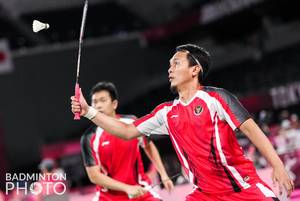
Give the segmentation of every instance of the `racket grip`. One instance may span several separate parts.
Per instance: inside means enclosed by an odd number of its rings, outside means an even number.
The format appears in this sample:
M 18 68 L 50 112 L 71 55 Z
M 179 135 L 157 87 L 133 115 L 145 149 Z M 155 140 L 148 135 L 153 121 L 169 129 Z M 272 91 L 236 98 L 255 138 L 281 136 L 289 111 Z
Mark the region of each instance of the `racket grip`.
M 153 188 L 150 184 L 149 186 L 145 186 L 144 189 L 147 191 L 149 191 Z
M 79 102 L 80 98 L 80 90 L 79 83 L 76 83 L 75 88 L 75 97 Z M 75 113 L 74 118 L 74 120 L 80 120 L 80 112 L 76 112 L 78 113 Z
M 147 191 L 149 191 L 153 188 L 150 184 L 149 186 L 145 186 L 144 189 Z M 128 198 L 131 199 L 135 198 L 134 197 L 133 195 L 129 194 L 128 193 Z

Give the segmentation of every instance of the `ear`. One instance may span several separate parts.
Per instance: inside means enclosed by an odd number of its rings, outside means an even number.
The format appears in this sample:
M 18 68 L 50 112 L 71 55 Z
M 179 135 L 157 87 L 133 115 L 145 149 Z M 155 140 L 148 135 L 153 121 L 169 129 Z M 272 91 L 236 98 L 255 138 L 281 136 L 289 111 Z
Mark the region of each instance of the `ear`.
M 198 78 L 198 74 L 202 72 L 202 67 L 198 65 L 195 65 L 192 69 L 192 76 L 195 77 L 197 76 Z
M 114 100 L 112 103 L 114 110 L 116 110 L 118 106 L 118 100 Z

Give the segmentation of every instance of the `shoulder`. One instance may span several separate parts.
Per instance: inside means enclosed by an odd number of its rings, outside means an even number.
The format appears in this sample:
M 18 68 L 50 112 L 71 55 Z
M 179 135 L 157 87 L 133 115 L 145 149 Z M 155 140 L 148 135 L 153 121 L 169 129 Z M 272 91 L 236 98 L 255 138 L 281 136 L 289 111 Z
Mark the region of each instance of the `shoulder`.
M 177 99 L 176 99 L 173 101 L 164 102 L 155 107 L 153 111 L 151 112 L 156 112 L 163 109 L 167 107 L 172 107 L 174 103 Z
M 217 99 L 222 99 L 226 101 L 230 101 L 231 99 L 236 98 L 232 93 L 227 90 L 223 88 L 213 87 L 209 86 L 205 86 L 203 89 L 203 91 L 207 92 L 209 95 L 215 97 Z
M 97 127 L 93 125 L 94 126 L 90 126 L 87 130 L 86 128 L 85 132 L 82 134 L 80 142 L 82 145 L 87 143 L 88 141 L 89 143 L 93 135 L 95 135 L 95 134 Z
M 205 86 L 204 88 L 203 86 L 203 91 L 204 91 L 208 93 L 212 93 L 223 94 L 231 93 L 226 90 L 227 89 L 215 87 L 209 86 Z

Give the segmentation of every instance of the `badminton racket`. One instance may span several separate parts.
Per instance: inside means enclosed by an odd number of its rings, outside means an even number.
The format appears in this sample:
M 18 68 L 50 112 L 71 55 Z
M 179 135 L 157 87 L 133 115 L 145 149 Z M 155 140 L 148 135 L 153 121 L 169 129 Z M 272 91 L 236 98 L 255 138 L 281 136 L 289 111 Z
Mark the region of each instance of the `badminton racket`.
M 81 25 L 80 29 L 79 44 L 78 52 L 77 63 L 76 83 L 75 86 L 75 97 L 79 102 L 80 97 L 80 93 L 79 78 L 80 66 L 81 56 L 81 52 L 83 39 L 85 26 L 86 18 L 88 7 L 88 0 L 85 0 L 83 10 Z M 74 120 L 80 120 L 80 112 L 74 114 Z

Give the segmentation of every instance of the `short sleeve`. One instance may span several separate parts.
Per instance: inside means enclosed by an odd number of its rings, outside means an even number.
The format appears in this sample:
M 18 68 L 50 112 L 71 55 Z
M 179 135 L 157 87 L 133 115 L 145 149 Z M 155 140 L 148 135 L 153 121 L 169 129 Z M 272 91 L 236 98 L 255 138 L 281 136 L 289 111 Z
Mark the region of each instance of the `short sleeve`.
M 233 130 L 236 130 L 243 123 L 248 119 L 252 117 L 251 116 L 248 112 L 242 105 L 239 101 L 236 96 L 235 96 L 229 92 L 223 89 L 219 89 L 216 96 L 217 100 L 216 104 L 217 110 L 218 115 L 220 119 L 227 121 L 227 122 Z
M 93 150 L 92 143 L 94 139 L 95 141 L 95 134 L 92 129 L 88 129 L 82 136 L 80 141 L 81 147 L 82 158 L 83 160 L 84 166 L 90 167 L 93 166 L 98 165 L 97 162 L 95 155 L 95 151 Z
M 153 134 L 164 135 L 168 135 L 168 131 L 166 121 L 166 112 L 168 105 L 165 103 L 156 107 L 151 113 L 144 116 L 138 119 L 134 122 L 134 124 L 139 131 L 141 133 L 149 136 L 149 135 Z

